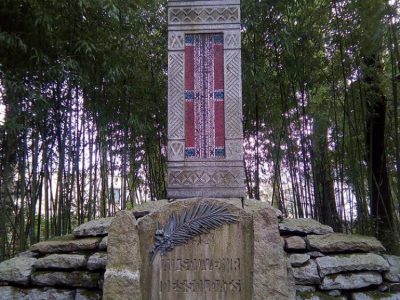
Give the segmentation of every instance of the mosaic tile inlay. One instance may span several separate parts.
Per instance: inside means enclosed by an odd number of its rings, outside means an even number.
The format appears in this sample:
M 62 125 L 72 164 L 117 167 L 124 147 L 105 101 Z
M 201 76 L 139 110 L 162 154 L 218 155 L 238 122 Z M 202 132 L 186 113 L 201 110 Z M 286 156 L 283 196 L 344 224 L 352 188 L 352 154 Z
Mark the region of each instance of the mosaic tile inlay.
M 225 157 L 224 99 L 224 84 L 223 33 L 219 34 L 187 34 L 185 37 L 185 158 L 202 158 Z

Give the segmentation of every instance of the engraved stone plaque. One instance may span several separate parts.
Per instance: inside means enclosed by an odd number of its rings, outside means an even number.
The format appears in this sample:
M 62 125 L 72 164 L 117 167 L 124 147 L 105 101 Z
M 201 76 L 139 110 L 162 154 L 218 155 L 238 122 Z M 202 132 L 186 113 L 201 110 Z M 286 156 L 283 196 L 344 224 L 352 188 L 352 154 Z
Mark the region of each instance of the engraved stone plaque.
M 184 198 L 201 196 L 208 197 L 245 197 L 244 182 L 242 109 L 240 0 L 210 0 L 194 1 L 168 0 L 168 119 L 168 186 L 167 193 L 169 198 Z
M 253 200 L 246 201 L 245 209 L 241 208 L 241 199 L 225 199 L 196 198 L 176 200 L 170 203 L 165 200 L 148 203 L 141 208 L 151 213 L 136 220 L 131 211 L 122 211 L 117 214 L 109 229 L 108 248 L 108 260 L 104 280 L 104 299 L 150 300 L 210 300 L 257 300 L 270 299 L 283 300 L 294 299 L 293 290 L 288 283 L 287 262 L 278 228 L 276 212 L 273 208 L 262 202 Z
M 149 267 L 140 280 L 149 287 L 143 291 L 144 299 L 186 300 L 193 299 L 252 299 L 252 279 L 253 251 L 251 245 L 253 241 L 252 222 L 251 215 L 236 207 L 219 202 L 217 208 L 226 208 L 237 220 L 233 223 L 221 225 L 204 234 L 196 235 L 185 244 L 173 247 L 173 249 L 164 253 L 157 252 L 152 261 L 148 251 L 154 246 L 151 238 L 141 245 L 141 254 L 143 261 L 143 265 Z M 203 200 L 201 206 L 197 207 L 195 201 L 181 202 L 170 206 L 161 213 L 152 215 L 140 222 L 138 227 L 140 236 L 154 236 L 157 221 L 163 225 L 167 224 L 171 215 L 176 214 L 178 220 L 182 218 L 182 212 L 186 211 L 192 207 L 196 212 L 212 201 Z M 219 218 L 210 214 L 194 216 L 195 212 L 190 211 L 188 215 L 191 219 L 184 224 L 192 224 L 200 219 L 215 218 Z M 183 225 L 178 224 L 175 228 L 178 232 Z M 169 232 L 167 236 L 173 236 L 175 232 Z

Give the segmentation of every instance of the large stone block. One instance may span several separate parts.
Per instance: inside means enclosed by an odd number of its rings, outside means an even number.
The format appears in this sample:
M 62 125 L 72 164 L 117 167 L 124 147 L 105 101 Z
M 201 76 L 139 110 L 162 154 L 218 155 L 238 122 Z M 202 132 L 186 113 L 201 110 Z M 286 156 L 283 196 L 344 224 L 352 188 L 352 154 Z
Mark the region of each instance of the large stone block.
M 37 271 L 32 274 L 31 278 L 33 285 L 46 286 L 63 286 L 67 287 L 90 288 L 99 288 L 98 282 L 100 278 L 100 273 L 93 273 L 85 271 L 60 272 L 58 271 Z
M 28 285 L 30 281 L 30 277 L 32 272 L 33 266 L 36 261 L 36 258 L 27 257 L 21 256 L 23 257 L 16 257 L 9 260 L 4 261 L 0 263 L 0 281 L 4 281 L 24 285 Z
M 309 284 L 319 284 L 321 281 L 318 270 L 316 262 L 313 260 L 309 260 L 306 264 L 300 267 L 293 268 L 293 274 L 295 281 L 296 284 L 302 284 L 300 285 Z
M 288 281 L 287 263 L 283 250 L 277 224 L 277 219 L 275 210 L 257 201 L 245 201 L 245 209 L 241 209 L 241 199 L 225 200 L 201 199 L 179 200 L 162 206 L 157 210 L 150 210 L 150 214 L 139 219 L 137 223 L 130 212 L 120 212 L 111 226 L 108 244 L 108 262 L 105 276 L 104 299 L 252 299 L 292 299 L 294 290 L 289 288 Z M 206 207 L 221 208 L 236 216 L 238 222 L 224 225 L 222 221 L 221 226 L 211 230 L 206 234 L 196 235 L 185 244 L 177 246 L 170 244 L 171 250 L 162 255 L 158 251 L 153 257 L 151 252 L 155 244 L 155 235 L 158 231 L 158 242 L 163 237 L 161 229 L 171 221 L 170 217 L 174 215 L 178 221 L 186 214 L 184 227 L 181 223 L 172 228 L 187 228 L 188 224 L 198 224 L 189 222 L 187 218 L 195 215 L 199 218 L 198 212 Z M 220 220 L 217 214 L 209 218 Z M 179 240 L 174 234 L 170 234 L 175 238 Z
M 357 235 L 342 234 L 336 233 L 321 235 L 309 235 L 307 238 L 309 242 L 310 247 L 324 253 L 345 252 L 381 252 L 385 250 L 380 241 L 373 237 Z
M 366 254 L 358 254 L 344 255 L 328 256 L 317 258 L 316 261 L 318 265 L 321 276 L 343 272 L 350 271 L 385 271 L 389 270 L 389 265 L 383 257 L 379 255 L 371 253 Z
M 86 266 L 87 260 L 86 255 L 72 254 L 53 254 L 40 258 L 36 261 L 34 265 L 36 269 L 47 269 L 51 268 L 64 269 L 76 269 L 81 268 Z
M 378 285 L 382 283 L 382 277 L 380 273 L 376 272 L 358 272 L 360 273 L 341 274 L 329 275 L 324 278 L 322 283 L 320 286 L 320 290 L 329 290 L 342 289 L 344 290 L 359 289 L 373 285 Z
M 384 257 L 389 264 L 389 271 L 384 274 L 384 279 L 390 282 L 400 282 L 400 258 L 399 256 L 389 255 L 384 255 Z
M 289 257 L 289 262 L 291 266 L 295 267 L 299 267 L 303 265 L 310 260 L 310 255 L 306 254 L 291 254 Z
M 24 289 L 16 287 L 10 286 L 0 286 L 0 299 L 5 300 L 46 300 L 50 299 L 65 300 L 71 300 L 78 299 L 75 296 L 75 290 L 64 289 L 46 288 L 42 288 Z
M 301 237 L 297 236 L 293 236 L 285 238 L 285 248 L 288 250 L 302 250 L 306 249 L 306 244 L 305 240 Z
M 113 219 L 112 217 L 107 217 L 109 218 L 102 218 L 93 220 L 83 224 L 74 229 L 73 233 L 74 235 L 79 237 L 88 236 L 103 236 L 108 234 L 108 230 L 111 223 Z
M 53 240 L 46 241 L 35 244 L 31 247 L 31 250 L 45 254 L 54 253 L 70 252 L 77 251 L 92 250 L 97 248 L 101 239 L 100 237 L 93 237 L 77 239 L 72 235 L 64 236 Z
M 116 216 L 111 224 L 109 231 L 107 253 L 108 258 L 106 271 L 104 277 L 103 296 L 105 300 L 127 300 L 125 299 L 139 300 L 143 299 L 140 284 L 140 269 L 142 264 L 139 246 L 139 236 L 137 230 L 137 223 L 132 212 L 126 211 L 120 211 Z
M 106 268 L 107 260 L 107 252 L 99 252 L 92 254 L 88 259 L 87 266 L 89 270 L 103 270 Z
M 282 234 L 298 234 L 302 235 L 313 234 L 320 235 L 334 232 L 332 228 L 326 225 L 324 225 L 315 220 L 307 218 L 301 218 L 299 219 L 284 219 L 279 225 L 279 229 Z

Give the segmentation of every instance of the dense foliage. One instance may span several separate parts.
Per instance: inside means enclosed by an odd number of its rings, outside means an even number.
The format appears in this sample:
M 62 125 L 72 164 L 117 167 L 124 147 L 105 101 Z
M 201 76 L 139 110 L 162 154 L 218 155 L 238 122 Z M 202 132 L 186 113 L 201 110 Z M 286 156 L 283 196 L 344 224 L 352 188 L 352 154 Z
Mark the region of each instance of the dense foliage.
M 166 1 L 78 0 L 73 1 L 37 0 L 3 0 L 0 4 L 0 109 L 4 109 L 0 122 L 0 261 L 42 239 L 68 233 L 78 224 L 94 218 L 114 215 L 117 210 L 131 207 L 141 202 L 165 197 L 166 183 L 167 40 L 166 23 Z M 398 46 L 398 1 L 368 0 L 261 0 L 242 0 L 243 88 L 246 183 L 249 197 L 269 201 L 289 216 L 314 218 L 341 231 L 377 235 L 392 252 L 399 252 L 399 234 L 400 154 L 398 104 L 398 87 L 400 68 L 400 54 Z

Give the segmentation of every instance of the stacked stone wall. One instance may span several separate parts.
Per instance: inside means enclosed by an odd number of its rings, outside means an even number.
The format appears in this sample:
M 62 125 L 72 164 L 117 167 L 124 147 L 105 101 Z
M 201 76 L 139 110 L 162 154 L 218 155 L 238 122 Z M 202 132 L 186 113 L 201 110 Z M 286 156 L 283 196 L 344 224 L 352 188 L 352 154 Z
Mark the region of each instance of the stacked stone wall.
M 105 218 L 86 223 L 74 230 L 73 234 L 47 241 L 38 243 L 32 246 L 30 250 L 22 253 L 16 257 L 0 263 L 0 299 L 14 299 L 35 300 L 60 299 L 93 300 L 102 299 L 102 287 L 107 258 L 107 240 L 108 228 L 113 218 Z
M 280 221 L 279 228 L 283 246 L 288 259 L 293 288 L 296 292 L 295 300 L 370 300 L 374 299 L 389 300 L 400 300 L 400 257 L 385 254 L 385 249 L 377 239 L 364 236 L 333 233 L 333 229 L 310 219 L 285 219 Z M 113 218 L 106 218 L 88 222 L 75 229 L 72 235 L 33 245 L 30 250 L 0 264 L 0 299 L 22 299 L 26 300 L 49 299 L 66 299 L 71 300 L 102 299 L 103 294 L 102 290 L 107 260 L 107 252 L 108 230 Z M 131 212 L 137 219 L 165 205 L 168 201 L 158 201 L 137 208 Z M 264 255 L 273 250 L 266 247 Z M 276 216 L 281 220 L 281 214 L 277 211 Z
M 308 219 L 285 219 L 279 225 L 280 232 L 282 237 L 294 280 L 296 292 L 296 300 L 316 300 L 320 299 L 355 300 L 383 299 L 388 300 L 400 300 L 400 257 L 387 255 L 384 254 L 385 250 L 381 243 L 376 239 L 372 237 L 334 233 L 332 228 L 321 224 L 314 220 Z

